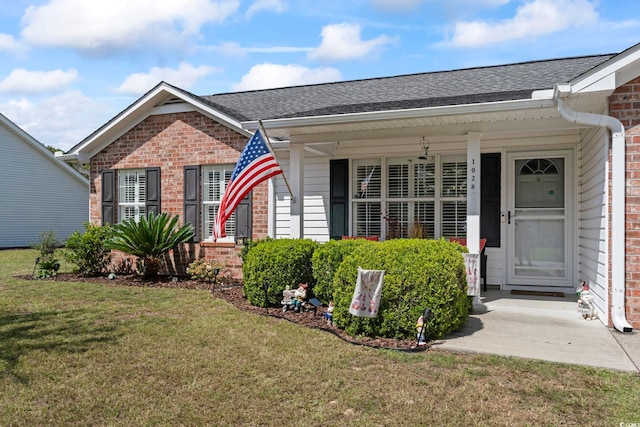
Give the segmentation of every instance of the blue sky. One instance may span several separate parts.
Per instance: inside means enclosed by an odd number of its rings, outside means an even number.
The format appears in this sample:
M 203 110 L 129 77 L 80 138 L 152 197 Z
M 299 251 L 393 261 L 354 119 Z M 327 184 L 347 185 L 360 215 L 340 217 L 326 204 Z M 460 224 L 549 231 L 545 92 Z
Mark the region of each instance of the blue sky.
M 186 0 L 14 0 L 4 2 L 0 11 L 0 112 L 44 144 L 67 150 L 97 129 L 162 80 L 199 95 L 294 85 L 358 79 L 564 57 L 619 52 L 640 42 L 640 0 Z

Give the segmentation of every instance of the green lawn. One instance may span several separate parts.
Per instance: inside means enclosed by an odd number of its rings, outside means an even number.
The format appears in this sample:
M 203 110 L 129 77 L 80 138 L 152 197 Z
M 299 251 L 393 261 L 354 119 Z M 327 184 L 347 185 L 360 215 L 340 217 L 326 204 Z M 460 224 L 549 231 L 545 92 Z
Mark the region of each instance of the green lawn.
M 637 375 L 608 370 L 483 355 L 465 355 L 436 351 L 412 353 L 378 350 L 348 344 L 325 332 L 303 328 L 289 322 L 243 312 L 205 291 L 107 286 L 94 284 L 16 279 L 14 275 L 31 274 L 36 253 L 30 250 L 0 250 L 0 426 L 56 425 L 77 426 L 120 425 L 274 425 L 353 426 L 482 425 L 618 425 L 622 422 L 640 423 L 640 380 Z

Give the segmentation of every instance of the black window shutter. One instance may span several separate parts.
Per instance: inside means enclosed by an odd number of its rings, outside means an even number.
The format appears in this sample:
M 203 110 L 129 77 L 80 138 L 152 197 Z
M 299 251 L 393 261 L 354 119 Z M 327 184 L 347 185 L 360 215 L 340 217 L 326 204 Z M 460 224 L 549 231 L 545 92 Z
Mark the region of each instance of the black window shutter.
M 500 183 L 501 171 L 501 153 L 486 153 L 481 155 L 481 204 L 480 227 L 481 238 L 487 238 L 487 247 L 500 247 L 500 203 L 501 187 Z
M 330 165 L 330 238 L 335 239 L 341 239 L 343 235 L 348 235 L 348 225 L 349 207 L 348 194 L 349 182 L 348 171 L 349 173 L 348 159 L 342 159 L 340 160 L 331 160 Z
M 184 224 L 191 223 L 194 230 L 194 234 L 193 241 L 197 243 L 200 239 L 200 167 L 196 165 L 184 167 Z
M 160 167 L 155 167 L 145 169 L 146 179 L 146 198 L 145 202 L 147 215 L 153 212 L 155 215 L 159 215 L 161 211 L 161 194 Z
M 115 182 L 116 170 L 106 170 L 102 172 L 102 189 L 101 193 L 102 217 L 102 224 L 115 224 L 116 218 L 116 199 L 115 194 L 116 184 Z
M 251 197 L 252 193 L 250 192 L 238 205 L 235 211 L 235 238 L 236 242 L 246 241 L 246 240 L 251 238 L 252 230 L 252 208 Z

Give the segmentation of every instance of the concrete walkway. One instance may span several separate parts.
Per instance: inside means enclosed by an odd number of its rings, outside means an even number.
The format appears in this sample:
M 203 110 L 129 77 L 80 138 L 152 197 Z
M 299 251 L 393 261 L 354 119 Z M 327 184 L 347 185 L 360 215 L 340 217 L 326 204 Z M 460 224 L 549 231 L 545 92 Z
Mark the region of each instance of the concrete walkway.
M 580 319 L 577 313 L 577 306 L 575 294 L 562 297 L 548 297 L 511 295 L 509 291 L 490 290 L 481 297 L 481 304 L 475 305 L 467 326 L 436 342 L 433 348 L 469 352 L 486 353 L 605 368 L 635 372 L 640 372 L 640 332 L 635 331 L 623 334 L 605 327 L 601 321 Z

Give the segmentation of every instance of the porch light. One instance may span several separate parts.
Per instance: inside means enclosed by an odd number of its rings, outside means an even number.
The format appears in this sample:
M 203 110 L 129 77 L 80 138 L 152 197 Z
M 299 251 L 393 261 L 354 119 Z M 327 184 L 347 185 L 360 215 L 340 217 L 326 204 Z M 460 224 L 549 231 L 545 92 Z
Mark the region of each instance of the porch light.
M 427 139 L 423 136 L 420 142 L 421 149 L 424 151 L 424 156 L 420 156 L 419 159 L 423 160 L 427 160 L 428 158 L 429 144 Z

